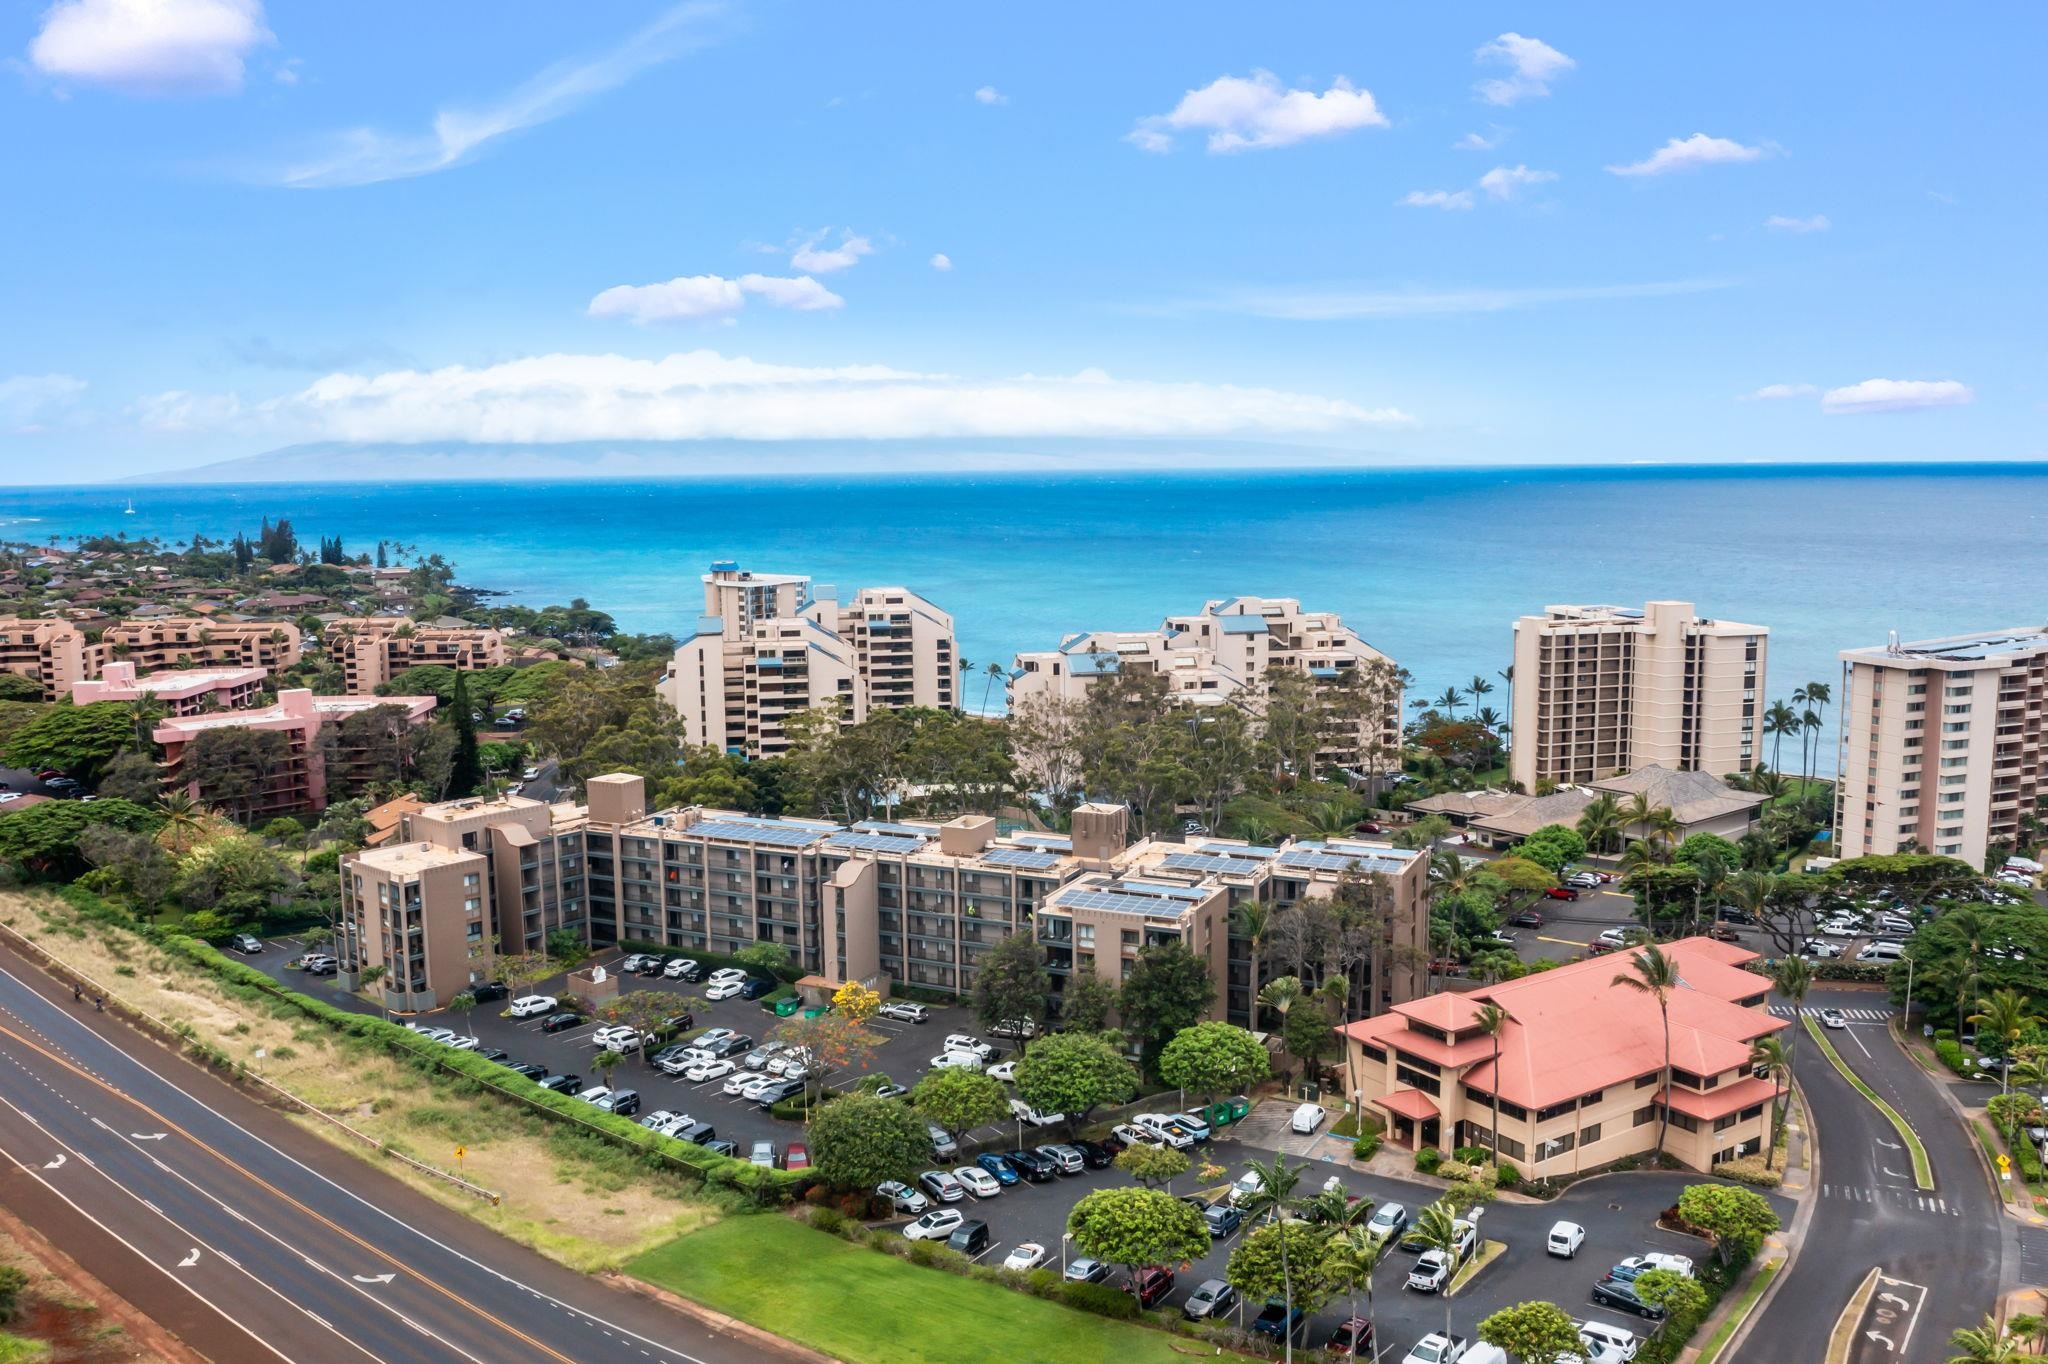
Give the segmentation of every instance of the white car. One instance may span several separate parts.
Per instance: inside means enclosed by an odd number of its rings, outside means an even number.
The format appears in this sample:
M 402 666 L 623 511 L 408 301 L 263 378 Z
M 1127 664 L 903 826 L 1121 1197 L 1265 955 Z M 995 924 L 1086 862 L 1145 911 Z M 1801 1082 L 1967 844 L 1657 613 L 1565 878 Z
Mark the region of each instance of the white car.
M 893 1211 L 914 1216 L 923 1214 L 930 1209 L 930 1200 L 921 1192 L 900 1181 L 887 1181 L 877 1186 L 876 1193 L 890 1202 Z
M 1819 938 L 1810 938 L 1804 945 L 1802 955 L 1818 959 L 1835 959 L 1841 955 L 1841 949 L 1839 945 L 1831 943 Z
M 736 997 L 740 994 L 743 987 L 743 980 L 728 979 L 710 984 L 705 992 L 705 999 L 716 1002 Z
M 994 1051 L 993 1046 L 970 1035 L 962 1034 L 951 1034 L 945 1038 L 943 1045 L 946 1050 L 971 1052 L 986 1060 L 992 1058 Z
M 763 1077 L 747 1071 L 734 1071 L 725 1081 L 722 1087 L 722 1093 L 733 1096 L 743 1095 L 747 1088 L 762 1081 Z
M 1408 1224 L 1408 1214 L 1405 1206 L 1397 1202 L 1389 1202 L 1380 1205 L 1368 1222 L 1366 1229 L 1368 1236 L 1377 1241 L 1382 1241 L 1401 1232 Z
M 743 982 L 747 976 L 747 972 L 743 968 L 727 967 L 713 971 L 708 978 L 709 983 L 714 984 L 729 981 L 736 983 Z
M 1690 1278 L 1694 1276 L 1695 1264 L 1691 1258 L 1683 1255 L 1663 1252 L 1648 1252 L 1642 1255 L 1627 1257 L 1615 1266 L 1615 1278 L 1624 1277 L 1623 1270 L 1629 1271 L 1626 1276 L 1631 1279 L 1640 1274 L 1652 1270 L 1665 1270 Z
M 749 1083 L 739 1091 L 741 1097 L 757 1101 L 761 1099 L 772 1089 L 785 1082 L 777 1077 L 750 1077 Z
M 977 1071 L 983 1069 L 984 1059 L 973 1052 L 961 1051 L 949 1051 L 930 1059 L 930 1068 L 934 1070 L 952 1069 L 956 1068 Z
M 1164 1115 L 1156 1114 L 1140 1114 L 1131 1119 L 1134 1125 L 1150 1134 L 1151 1140 L 1178 1149 L 1184 1149 L 1195 1144 L 1194 1136 Z
M 943 1240 L 951 1235 L 967 1219 L 961 1210 L 951 1207 L 934 1209 L 923 1214 L 902 1229 L 906 1239 L 917 1240 L 924 1239 Z
M 540 769 L 535 766 L 528 766 L 521 772 L 521 781 L 530 781 L 537 780 L 540 775 Z
M 1588 1320 L 1579 1324 L 1580 1342 L 1588 1351 L 1588 1364 L 1625 1364 L 1636 1357 L 1641 1342 L 1634 1333 L 1624 1328 L 1606 1323 Z
M 977 1165 L 961 1166 L 953 1171 L 954 1178 L 977 1198 L 985 1199 L 998 1196 L 1002 1189 L 1000 1181 L 988 1171 Z
M 930 1012 L 926 1006 L 907 1001 L 890 1000 L 881 1004 L 877 1011 L 878 1016 L 899 1021 L 921 1024 L 928 1020 Z
M 6 804 L 18 801 L 23 798 L 22 793 L 16 792 L 0 792 L 0 804 Z
M 1567 1221 L 1558 1221 L 1550 1228 L 1546 1244 L 1547 1253 L 1553 1257 L 1571 1259 L 1575 1257 L 1586 1236 L 1586 1229 L 1581 1225 Z
M 667 962 L 663 970 L 664 977 L 671 979 L 680 979 L 692 970 L 697 964 L 694 960 L 685 958 L 677 958 Z
M 554 1012 L 557 1008 L 557 999 L 553 996 L 529 995 L 520 997 L 512 1001 L 508 1009 L 509 1016 L 516 1018 L 526 1018 L 539 1016 Z
M 575 1096 L 579 1100 L 596 1105 L 609 1098 L 612 1093 L 611 1087 L 600 1085 L 586 1089 Z
M 1428 1293 L 1440 1292 L 1448 1283 L 1452 1268 L 1451 1258 L 1439 1250 L 1432 1249 L 1424 1252 L 1419 1256 L 1404 1285 L 1406 1289 Z
M 1863 931 L 1859 921 L 1845 919 L 1832 919 L 1819 925 L 1817 931 L 1820 935 L 1828 937 L 1855 937 Z
M 596 1048 L 622 1053 L 636 1049 L 639 1043 L 639 1035 L 637 1029 L 624 1025 L 612 1025 L 598 1028 L 589 1039 Z
M 683 1078 L 692 1083 L 701 1083 L 730 1076 L 735 1072 L 736 1068 L 730 1059 L 706 1059 L 698 1062 L 683 1071 Z
M 1162 1145 L 1162 1139 L 1152 1131 L 1128 1123 L 1115 1125 L 1111 1134 L 1127 1146 L 1136 1145 Z
M 1840 1010 L 1829 1008 L 1821 1011 L 1821 1021 L 1824 1027 L 1831 1029 L 1844 1029 L 1849 1025 L 1846 1017 Z
M 456 1036 L 447 1040 L 445 1044 L 453 1049 L 463 1051 L 470 1051 L 477 1050 L 480 1046 L 480 1039 L 473 1036 Z
M 1008 1102 L 1013 1117 L 1034 1126 L 1051 1126 L 1065 1121 L 1065 1115 L 1060 1113 L 1045 1114 L 1036 1110 L 1023 1100 L 1013 1099 Z
M 1226 1195 L 1227 1201 L 1233 1206 L 1258 1193 L 1263 1189 L 1263 1180 L 1256 1171 L 1247 1171 L 1232 1184 Z
M 988 1067 L 985 1073 L 991 1077 L 1004 1082 L 1014 1082 L 1018 1061 L 1006 1061 L 996 1065 Z
M 1867 945 L 1856 955 L 1859 962 L 1894 962 L 1902 959 L 1905 954 L 1904 944 L 1891 941 L 1877 941 Z
M 1446 1336 L 1440 1333 L 1431 1332 L 1418 1341 L 1402 1359 L 1401 1364 L 1455 1364 L 1465 1358 L 1468 1346 L 1465 1338 L 1457 1336 Z
M 1326 1112 L 1320 1105 L 1304 1102 L 1295 1109 L 1290 1121 L 1291 1130 L 1298 1134 L 1312 1134 L 1318 1129 L 1327 1116 Z
M 1037 1267 L 1044 1263 L 1047 1257 L 1047 1252 L 1044 1246 L 1034 1242 L 1024 1242 L 1013 1248 L 1003 1263 L 1003 1268 L 1015 1271 L 1027 1271 Z

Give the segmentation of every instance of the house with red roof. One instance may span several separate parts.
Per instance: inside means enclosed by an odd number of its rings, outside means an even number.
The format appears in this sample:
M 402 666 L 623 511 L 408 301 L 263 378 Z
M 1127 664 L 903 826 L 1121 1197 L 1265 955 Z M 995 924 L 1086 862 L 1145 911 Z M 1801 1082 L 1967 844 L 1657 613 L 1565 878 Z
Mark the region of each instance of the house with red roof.
M 1393 1005 L 1387 1013 L 1341 1026 L 1349 1082 L 1361 1103 L 1384 1119 L 1389 1143 L 1409 1149 L 1493 1146 L 1497 1112 L 1499 1157 L 1530 1178 L 1567 1175 L 1654 1150 L 1660 1119 L 1668 1117 L 1667 1154 L 1697 1171 L 1763 1149 L 1776 1084 L 1751 1074 L 1751 1044 L 1790 1025 L 1767 1011 L 1768 979 L 1744 968 L 1758 954 L 1700 936 L 1662 946 L 1677 968 L 1679 984 L 1667 997 L 1671 1049 L 1666 1069 L 1664 1014 L 1655 997 L 1616 980 L 1632 973 L 1629 951 L 1599 956 L 1466 993 L 1444 992 Z M 1482 1007 L 1491 1002 L 1506 1016 L 1495 1037 L 1480 1027 Z

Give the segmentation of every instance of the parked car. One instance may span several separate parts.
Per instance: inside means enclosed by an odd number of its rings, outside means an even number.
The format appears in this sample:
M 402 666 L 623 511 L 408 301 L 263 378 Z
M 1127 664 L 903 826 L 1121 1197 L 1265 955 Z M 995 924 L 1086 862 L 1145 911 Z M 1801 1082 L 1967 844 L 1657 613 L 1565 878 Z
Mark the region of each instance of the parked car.
M 1290 1120 L 1290 1129 L 1297 1134 L 1307 1134 L 1315 1132 L 1327 1117 L 1326 1111 L 1318 1104 L 1304 1102 L 1295 1109 Z
M 516 1063 L 506 1067 L 513 1072 L 537 1082 L 545 1078 L 548 1073 L 545 1067 L 531 1063 Z
M 1540 910 L 1533 908 L 1529 908 L 1518 913 L 1510 919 L 1510 926 L 1534 929 L 1541 929 L 1544 925 L 1544 917 Z
M 930 1012 L 926 1006 L 908 1001 L 889 1000 L 883 1003 L 877 1011 L 879 1017 L 917 1024 L 923 1024 L 929 1020 Z
M 638 1048 L 640 1037 L 638 1030 L 628 1025 L 606 1025 L 595 1030 L 588 1039 L 595 1048 L 615 1051 L 622 1054 Z
M 1624 1328 L 1606 1323 L 1588 1320 L 1579 1324 L 1580 1342 L 1586 1347 L 1590 1364 L 1624 1364 L 1635 1359 L 1640 1345 L 1639 1337 Z
M 1361 1318 L 1351 1318 L 1339 1324 L 1324 1347 L 1326 1352 L 1334 1355 L 1369 1358 L 1373 1356 L 1374 1327 L 1371 1321 Z
M 1432 1332 L 1423 1337 L 1402 1357 L 1401 1364 L 1459 1364 L 1467 1357 L 1468 1343 L 1465 1337 Z
M 738 992 L 739 998 L 746 1000 L 758 1000 L 771 993 L 780 986 L 778 981 L 769 978 L 749 977 L 742 981 Z
M 313 955 L 304 959 L 302 969 L 308 974 L 318 976 L 332 976 L 338 974 L 338 961 L 331 956 Z
M 785 1044 L 769 1040 L 746 1054 L 741 1062 L 747 1069 L 758 1072 L 765 1072 L 770 1061 L 785 1050 Z
M 1223 1195 L 1224 1199 L 1234 1205 L 1263 1190 L 1263 1180 L 1256 1171 L 1248 1171 L 1237 1179 Z
M 983 1153 L 975 1158 L 976 1166 L 997 1180 L 1000 1185 L 1007 1186 L 1017 1183 L 1019 1179 L 1018 1171 L 1004 1156 L 994 1153 Z
M 956 1208 L 938 1208 L 925 1213 L 904 1227 L 902 1233 L 907 1240 L 942 1240 L 948 1237 L 966 1221 L 964 1214 Z
M 958 1146 L 953 1137 L 944 1129 L 933 1123 L 928 1123 L 927 1128 L 935 1156 L 942 1159 L 950 1158 L 958 1153 Z
M 661 975 L 669 979 L 682 979 L 698 965 L 694 960 L 682 957 L 673 957 L 664 962 Z
M 747 1095 L 762 1109 L 770 1108 L 775 1104 L 803 1094 L 806 1084 L 805 1080 L 785 1077 L 774 1081 Z
M 1309 1317 L 1304 1309 L 1289 1304 L 1285 1298 L 1275 1295 L 1267 1300 L 1258 1316 L 1251 1324 L 1251 1331 L 1279 1342 L 1290 1337 L 1299 1339 L 1306 1329 Z
M 1603 931 L 1594 941 L 1607 946 L 1610 950 L 1625 947 L 1644 940 L 1644 932 L 1641 928 L 1615 927 Z
M 1452 1269 L 1452 1259 L 1441 1250 L 1431 1249 L 1422 1253 L 1405 1281 L 1405 1289 L 1429 1293 L 1439 1292 L 1448 1284 Z
M 928 1170 L 917 1175 L 917 1183 L 921 1190 L 938 1203 L 953 1203 L 961 1201 L 967 1191 L 951 1174 L 940 1170 Z
M 1583 1226 L 1567 1221 L 1558 1221 L 1550 1228 L 1546 1244 L 1546 1251 L 1551 1257 L 1574 1259 L 1585 1239 L 1586 1231 Z
M 598 1101 L 596 1106 L 617 1116 L 628 1117 L 638 1113 L 642 1105 L 641 1097 L 636 1091 L 629 1089 L 615 1089 L 605 1098 Z
M 509 1054 L 502 1049 L 478 1046 L 473 1045 L 470 1049 L 480 1058 L 499 1064 L 504 1064 L 510 1061 Z
M 1101 1283 L 1107 1280 L 1112 1268 L 1104 1262 L 1087 1257 L 1078 1257 L 1068 1263 L 1063 1275 L 1064 1279 L 1069 1282 Z
M 924 1193 L 900 1181 L 890 1180 L 877 1186 L 875 1195 L 888 1201 L 894 1212 L 914 1216 L 921 1215 L 930 1209 L 931 1203 Z
M 1051 1161 L 1036 1153 L 1023 1149 L 1003 1153 L 1004 1157 L 1015 1168 L 1022 1179 L 1032 1183 L 1052 1182 L 1057 1176 L 1057 1168 Z
M 695 1144 L 728 1156 L 736 1155 L 734 1143 L 717 1141 L 714 1126 L 706 1121 L 691 1121 L 669 1134 L 679 1140 Z
M 1129 1123 L 1116 1125 L 1112 1130 L 1112 1137 L 1121 1142 L 1127 1147 L 1133 1145 L 1151 1145 L 1155 1146 L 1163 1144 L 1161 1138 L 1153 1132 Z
M 1219 1202 L 1204 1209 L 1202 1215 L 1212 1240 L 1221 1240 L 1235 1232 L 1242 1223 L 1242 1213 L 1235 1208 Z
M 791 1142 L 785 1149 L 782 1167 L 786 1170 L 802 1170 L 810 1168 L 811 1163 L 809 1158 L 807 1144 L 800 1142 Z
M 1115 1153 L 1105 1143 L 1086 1140 L 1077 1140 L 1068 1144 L 1080 1152 L 1087 1169 L 1100 1169 L 1107 1168 L 1113 1164 Z
M 1029 1018 L 1000 1020 L 990 1028 L 992 1034 L 999 1037 L 1018 1039 L 1031 1039 L 1036 1033 L 1036 1024 Z
M 1616 1264 L 1607 1276 L 1613 1279 L 1632 1282 L 1643 1273 L 1653 1270 L 1666 1270 L 1689 1278 L 1694 1276 L 1694 1261 L 1688 1256 L 1659 1252 L 1651 1252 L 1641 1255 L 1628 1257 Z
M 710 1001 L 717 1002 L 736 997 L 741 993 L 742 980 L 727 979 L 710 983 L 705 990 L 705 998 Z
M 553 996 L 529 995 L 513 1000 L 507 1012 L 514 1018 L 525 1018 L 543 1015 L 553 1012 L 557 1006 L 557 999 Z
M 1902 959 L 1905 953 L 1904 944 L 1893 941 L 1876 941 L 1865 946 L 1857 955 L 1857 960 L 1863 962 L 1894 962 Z
M 1036 1147 L 1036 1153 L 1052 1164 L 1059 1174 L 1071 1176 L 1083 1174 L 1086 1165 L 1077 1149 L 1064 1144 L 1049 1144 Z
M 993 1198 L 1002 1192 L 1002 1184 L 997 1177 L 978 1165 L 957 1167 L 952 1173 L 957 1182 L 971 1194 L 980 1199 Z
M 749 1160 L 751 1164 L 766 1168 L 776 1168 L 778 1164 L 776 1145 L 772 1140 L 761 1139 L 753 1142 L 750 1151 Z
M 1717 921 L 1708 927 L 1707 936 L 1711 939 L 1718 941 L 1733 943 L 1739 942 L 1741 936 L 1738 929 L 1735 925 L 1725 922 Z
M 993 1078 L 1006 1083 L 1015 1082 L 1018 1061 L 1011 1060 L 986 1067 L 984 1073 Z
M 982 1056 L 974 1052 L 953 1050 L 944 1052 L 931 1058 L 928 1065 L 931 1070 L 960 1069 L 979 1072 L 983 1069 L 985 1061 Z
M 263 950 L 263 942 L 252 934 L 238 933 L 231 938 L 229 945 L 233 951 L 246 955 L 260 954 Z
M 1152 1140 L 1180 1150 L 1195 1145 L 1194 1135 L 1162 1114 L 1141 1114 L 1132 1119 L 1133 1125 L 1150 1134 Z
M 702 1083 L 730 1076 L 736 1072 L 734 1062 L 729 1059 L 710 1059 L 696 1062 L 681 1072 L 684 1078 L 693 1083 Z
M 581 1077 L 574 1074 L 550 1074 L 538 1081 L 540 1087 L 557 1093 L 574 1095 L 579 1092 Z
M 1661 1321 L 1666 1314 L 1663 1307 L 1644 1301 L 1638 1294 L 1633 1282 L 1606 1277 L 1592 1285 L 1590 1292 L 1591 1301 L 1598 1305 L 1629 1312 L 1647 1319 Z
M 1408 1211 L 1402 1203 L 1388 1201 L 1376 1209 L 1366 1226 L 1367 1234 L 1380 1242 L 1400 1234 L 1408 1226 L 1410 1219 Z
M 1602 883 L 1599 874 L 1587 871 L 1579 871 L 1565 878 L 1563 884 L 1567 887 L 1583 891 L 1597 889 Z
M 1817 959 L 1835 959 L 1841 955 L 1841 946 L 1827 942 L 1819 938 L 1809 938 L 1803 945 L 1801 955 Z
M 1002 1264 L 1004 1269 L 1019 1272 L 1024 1272 L 1037 1268 L 1046 1261 L 1048 1253 L 1042 1244 L 1027 1241 L 1015 1245 Z
M 1208 1121 L 1198 1112 L 1190 1110 L 1169 1116 L 1169 1121 L 1183 1127 L 1199 1142 L 1206 1142 L 1212 1134 Z
M 568 1030 L 581 1025 L 585 1021 L 583 1015 L 570 1011 L 563 1011 L 548 1015 L 540 1024 L 540 1030 L 545 1033 L 555 1033 Z
M 1235 1289 L 1223 1279 L 1208 1279 L 1199 1284 L 1183 1305 L 1182 1314 L 1191 1321 L 1225 1317 L 1235 1308 L 1237 1297 Z
M 1045 1113 L 1038 1111 L 1022 1100 L 1013 1099 L 1008 1102 L 1012 1117 L 1033 1126 L 1049 1126 L 1065 1121 L 1065 1115 L 1058 1113 Z
M 1175 1278 L 1171 1271 L 1158 1267 L 1147 1267 L 1133 1270 L 1128 1288 L 1136 1297 L 1142 1308 L 1149 1309 L 1157 1305 L 1171 1293 L 1175 1284 Z
M 986 1252 L 991 1242 L 991 1234 L 989 1226 L 985 1221 L 969 1220 L 963 1222 L 947 1239 L 947 1248 L 973 1259 Z
M 468 988 L 467 992 L 475 1003 L 482 1004 L 505 999 L 509 997 L 509 988 L 502 983 L 487 981 L 473 984 Z

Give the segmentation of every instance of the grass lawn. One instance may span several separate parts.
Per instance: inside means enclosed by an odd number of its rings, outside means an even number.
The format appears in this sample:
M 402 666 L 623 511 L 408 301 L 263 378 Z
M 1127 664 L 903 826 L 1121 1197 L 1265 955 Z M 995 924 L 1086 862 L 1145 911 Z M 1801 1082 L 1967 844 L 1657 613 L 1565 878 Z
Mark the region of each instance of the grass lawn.
M 1114 1360 L 1121 1364 L 1159 1364 L 1195 1355 L 1215 1359 L 1211 1345 L 1088 1314 L 991 1284 L 915 1265 L 814 1230 L 785 1216 L 735 1217 L 674 1240 L 631 1261 L 627 1271 L 663 1288 L 854 1364 L 1013 1364 L 1020 1359 Z

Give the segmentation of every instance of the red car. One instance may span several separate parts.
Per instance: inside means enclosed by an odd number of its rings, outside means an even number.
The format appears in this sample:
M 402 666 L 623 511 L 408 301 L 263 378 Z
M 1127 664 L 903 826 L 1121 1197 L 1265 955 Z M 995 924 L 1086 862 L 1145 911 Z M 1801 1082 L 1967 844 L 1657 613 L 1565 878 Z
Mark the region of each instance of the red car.
M 1359 833 L 1380 835 L 1385 832 L 1383 826 L 1376 822 L 1366 821 L 1355 825 L 1355 831 Z
M 1580 891 L 1567 886 L 1553 886 L 1546 889 L 1544 893 L 1549 898 L 1558 900 L 1575 901 L 1580 898 Z
M 1339 1325 L 1325 1347 L 1328 1354 L 1371 1358 L 1374 1330 L 1372 1322 L 1361 1318 L 1351 1318 Z
M 1174 1275 L 1164 1268 L 1150 1267 L 1135 1270 L 1130 1281 L 1130 1289 L 1137 1298 L 1141 1307 L 1148 1309 L 1158 1304 L 1172 1291 L 1175 1283 Z
M 810 1168 L 807 1146 L 803 1143 L 792 1142 L 786 1147 L 783 1169 L 792 1171 Z

